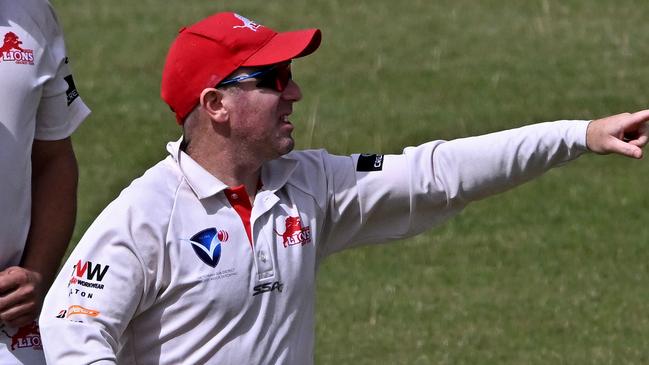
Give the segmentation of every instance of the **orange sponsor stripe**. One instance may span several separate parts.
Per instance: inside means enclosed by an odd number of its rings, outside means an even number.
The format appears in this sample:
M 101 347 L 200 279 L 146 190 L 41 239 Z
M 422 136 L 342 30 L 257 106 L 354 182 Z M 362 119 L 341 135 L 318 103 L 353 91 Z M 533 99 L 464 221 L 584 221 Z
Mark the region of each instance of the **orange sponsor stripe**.
M 88 309 L 78 305 L 73 305 L 68 308 L 68 312 L 66 317 L 71 317 L 69 316 L 78 314 L 81 315 L 85 315 L 93 317 L 97 317 L 100 313 L 101 312 L 92 309 Z

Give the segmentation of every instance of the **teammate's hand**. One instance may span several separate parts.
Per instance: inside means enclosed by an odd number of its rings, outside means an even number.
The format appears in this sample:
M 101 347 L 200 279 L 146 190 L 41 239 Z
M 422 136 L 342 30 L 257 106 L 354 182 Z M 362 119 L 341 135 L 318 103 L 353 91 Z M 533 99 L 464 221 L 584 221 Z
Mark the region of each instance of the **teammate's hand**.
M 643 152 L 641 148 L 645 146 L 649 140 L 649 126 L 646 124 L 649 119 L 649 110 L 644 110 L 634 113 L 624 113 L 592 121 L 587 128 L 587 135 L 586 140 L 588 148 L 592 151 L 599 154 L 605 154 L 614 153 L 638 159 L 642 158 Z
M 0 272 L 0 321 L 9 326 L 16 328 L 29 324 L 38 316 L 42 303 L 44 295 L 44 291 L 41 287 L 41 275 L 36 272 L 28 270 L 24 268 L 14 266 L 6 269 Z

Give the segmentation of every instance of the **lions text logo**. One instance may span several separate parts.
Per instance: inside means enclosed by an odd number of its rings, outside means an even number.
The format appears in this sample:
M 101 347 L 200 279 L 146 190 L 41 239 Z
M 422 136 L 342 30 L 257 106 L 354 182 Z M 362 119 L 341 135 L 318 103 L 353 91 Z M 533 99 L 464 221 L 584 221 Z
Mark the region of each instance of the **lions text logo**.
M 17 330 L 15 334 L 9 335 L 5 330 L 1 330 L 4 334 L 12 340 L 11 347 L 12 352 L 17 348 L 25 348 L 30 347 L 34 349 L 42 349 L 41 341 L 38 324 L 36 322 L 32 322 L 31 324 L 21 327 Z
M 17 64 L 23 64 L 34 65 L 34 57 L 33 50 L 29 49 L 24 49 L 20 46 L 22 42 L 16 34 L 12 32 L 9 32 L 4 35 L 3 45 L 0 48 L 0 62 L 4 61 L 13 62 Z
M 212 267 L 216 267 L 219 261 L 221 254 L 221 244 L 227 241 L 230 235 L 224 230 L 218 230 L 215 228 L 208 228 L 197 233 L 189 240 L 195 253 L 203 262 Z
M 285 221 L 285 229 L 284 233 L 280 233 L 275 230 L 276 234 L 282 237 L 283 241 L 283 246 L 286 247 L 299 244 L 305 245 L 311 242 L 311 234 L 309 226 L 303 228 L 301 224 L 301 220 L 299 216 L 293 217 L 287 217 Z
M 233 30 L 235 28 L 246 28 L 251 30 L 255 32 L 262 26 L 238 14 L 234 14 L 234 15 L 237 19 L 241 20 L 243 24 L 239 26 L 233 26 Z

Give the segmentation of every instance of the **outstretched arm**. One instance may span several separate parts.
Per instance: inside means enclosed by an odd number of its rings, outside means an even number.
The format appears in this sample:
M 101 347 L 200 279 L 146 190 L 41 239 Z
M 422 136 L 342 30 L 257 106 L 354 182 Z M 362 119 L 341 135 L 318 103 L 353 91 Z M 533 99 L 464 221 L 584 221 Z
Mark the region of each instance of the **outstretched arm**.
M 541 175 L 551 168 L 565 164 L 588 150 L 601 154 L 615 153 L 634 158 L 642 158 L 642 149 L 649 141 L 649 109 L 633 113 L 626 113 L 590 121 L 562 121 L 536 124 L 490 134 L 447 141 L 434 141 L 404 150 L 404 154 L 381 156 L 380 168 L 370 171 L 357 169 L 359 158 L 327 157 L 330 184 L 336 187 L 331 206 L 332 223 L 324 235 L 330 234 L 330 244 L 323 249 L 324 255 L 364 242 L 377 242 L 416 234 L 451 218 L 471 202 L 506 191 Z

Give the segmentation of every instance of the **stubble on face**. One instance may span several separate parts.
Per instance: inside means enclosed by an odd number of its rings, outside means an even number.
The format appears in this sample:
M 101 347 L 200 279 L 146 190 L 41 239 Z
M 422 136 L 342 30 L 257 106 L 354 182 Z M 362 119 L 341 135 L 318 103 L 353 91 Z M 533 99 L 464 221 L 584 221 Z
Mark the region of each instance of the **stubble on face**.
M 292 136 L 293 126 L 285 115 L 291 111 L 291 105 L 281 99 L 277 93 L 257 88 L 244 89 L 247 85 L 242 85 L 238 91 L 239 86 L 232 89 L 228 99 L 230 119 L 232 141 L 236 143 L 242 158 L 254 158 L 268 160 L 277 158 L 293 150 L 295 143 Z

